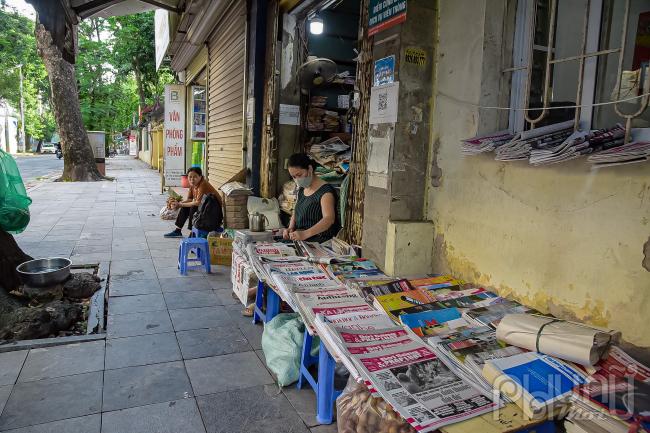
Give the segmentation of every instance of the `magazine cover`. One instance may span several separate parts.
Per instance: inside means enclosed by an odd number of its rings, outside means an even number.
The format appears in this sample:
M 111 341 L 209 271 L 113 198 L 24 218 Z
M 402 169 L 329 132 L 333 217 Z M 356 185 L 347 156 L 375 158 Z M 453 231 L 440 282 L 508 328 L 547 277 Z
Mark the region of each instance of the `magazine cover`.
M 393 347 L 381 351 L 351 355 L 367 378 L 366 383 L 372 391 L 377 391 L 412 425 L 419 431 L 427 432 L 436 430 L 443 426 L 461 421 L 493 410 L 498 406 L 491 399 L 469 383 L 464 381 L 447 367 L 435 354 L 431 349 L 418 342 Z
M 450 329 L 447 323 L 454 320 L 461 318 L 461 314 L 457 308 L 447 308 L 443 309 L 427 311 L 418 313 L 406 314 L 399 315 L 400 322 L 412 329 L 418 336 L 423 337 L 437 335 Z
M 374 303 L 377 308 L 381 308 L 389 314 L 393 320 L 398 320 L 399 315 L 414 312 L 426 311 L 432 309 L 432 307 L 425 308 L 424 306 L 434 301 L 426 290 L 415 289 L 406 292 L 394 293 L 383 295 L 375 297 Z M 446 308 L 441 303 L 438 308 Z

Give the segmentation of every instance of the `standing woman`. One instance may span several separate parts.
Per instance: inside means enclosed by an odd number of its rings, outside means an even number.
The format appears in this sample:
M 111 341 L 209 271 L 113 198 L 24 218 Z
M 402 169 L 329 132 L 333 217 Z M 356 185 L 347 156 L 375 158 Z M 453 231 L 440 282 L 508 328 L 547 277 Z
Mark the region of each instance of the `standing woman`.
M 296 153 L 289 158 L 288 169 L 290 174 L 299 188 L 297 202 L 288 228 L 282 233 L 285 239 L 310 241 L 322 243 L 334 237 L 341 228 L 337 212 L 337 197 L 335 188 L 322 180 L 315 175 L 316 163 L 307 155 L 303 153 Z

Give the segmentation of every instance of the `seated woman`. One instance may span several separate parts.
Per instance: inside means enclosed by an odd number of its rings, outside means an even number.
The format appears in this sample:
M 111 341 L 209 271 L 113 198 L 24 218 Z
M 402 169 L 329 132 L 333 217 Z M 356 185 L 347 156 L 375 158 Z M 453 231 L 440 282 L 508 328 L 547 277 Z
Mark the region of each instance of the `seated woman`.
M 336 190 L 333 186 L 325 182 L 315 175 L 316 163 L 307 155 L 303 153 L 293 154 L 289 159 L 288 168 L 290 174 L 299 188 L 297 202 L 288 228 L 282 233 L 285 239 L 310 241 L 322 243 L 336 236 L 341 227 L 338 219 Z
M 221 200 L 217 190 L 203 177 L 202 170 L 197 167 L 192 167 L 187 171 L 187 175 L 190 186 L 187 199 L 180 201 L 175 201 L 170 205 L 174 209 L 180 209 L 179 213 L 175 222 L 176 228 L 171 232 L 164 235 L 167 238 L 175 238 L 182 237 L 182 228 L 189 219 L 188 230 L 192 231 L 192 224 L 193 216 L 201 202 L 202 197 L 206 194 L 213 194 L 219 200 Z

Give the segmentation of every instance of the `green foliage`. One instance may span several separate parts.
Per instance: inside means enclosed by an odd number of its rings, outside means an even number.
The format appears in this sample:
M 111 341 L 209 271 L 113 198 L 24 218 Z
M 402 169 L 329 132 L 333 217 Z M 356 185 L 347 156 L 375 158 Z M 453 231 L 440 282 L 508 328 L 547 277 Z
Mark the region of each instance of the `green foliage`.
M 141 90 L 146 105 L 153 104 L 163 93 L 165 84 L 174 82 L 174 76 L 168 68 L 163 67 L 156 71 L 155 60 L 153 12 L 108 19 L 96 18 L 82 21 L 78 27 L 78 38 L 79 50 L 75 66 L 81 110 L 86 130 L 105 130 L 110 136 L 131 126 L 133 115 L 137 114 Z M 20 104 L 19 77 L 18 65 L 23 65 L 24 83 L 25 130 L 27 135 L 39 139 L 50 140 L 55 128 L 55 121 L 50 102 L 50 89 L 46 70 L 36 48 L 34 33 L 34 23 L 28 18 L 18 14 L 0 1 L 0 86 L 0 99 L 5 99 L 17 110 Z M 142 88 L 137 87 L 139 75 Z
M 152 104 L 156 97 L 162 95 L 164 89 L 164 85 L 173 82 L 173 75 L 169 69 L 164 67 L 157 71 L 155 70 L 154 21 L 154 12 L 147 12 L 138 14 L 110 18 L 108 22 L 115 39 L 113 54 L 114 58 L 113 64 L 119 74 L 133 74 L 136 79 L 136 85 L 140 86 L 137 90 L 143 104 Z
M 19 69 L 18 65 L 22 65 L 22 70 L 24 77 L 23 91 L 25 115 L 25 130 L 27 135 L 39 139 L 49 140 L 54 129 L 54 119 L 50 106 L 50 94 L 49 83 L 45 68 L 37 52 L 34 34 L 34 22 L 4 5 L 0 5 L 0 59 L 0 98 L 8 101 L 11 106 L 18 110 L 20 103 Z

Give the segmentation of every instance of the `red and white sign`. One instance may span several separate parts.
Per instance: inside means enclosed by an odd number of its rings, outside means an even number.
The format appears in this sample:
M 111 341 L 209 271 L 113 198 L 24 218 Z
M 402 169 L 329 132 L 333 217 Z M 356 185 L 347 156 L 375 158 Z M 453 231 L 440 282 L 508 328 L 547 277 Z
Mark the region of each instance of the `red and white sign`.
M 163 151 L 164 149 L 164 174 L 166 186 L 181 186 L 181 177 L 184 173 L 185 167 L 185 89 L 183 85 L 165 85 L 165 101 L 164 140 Z

